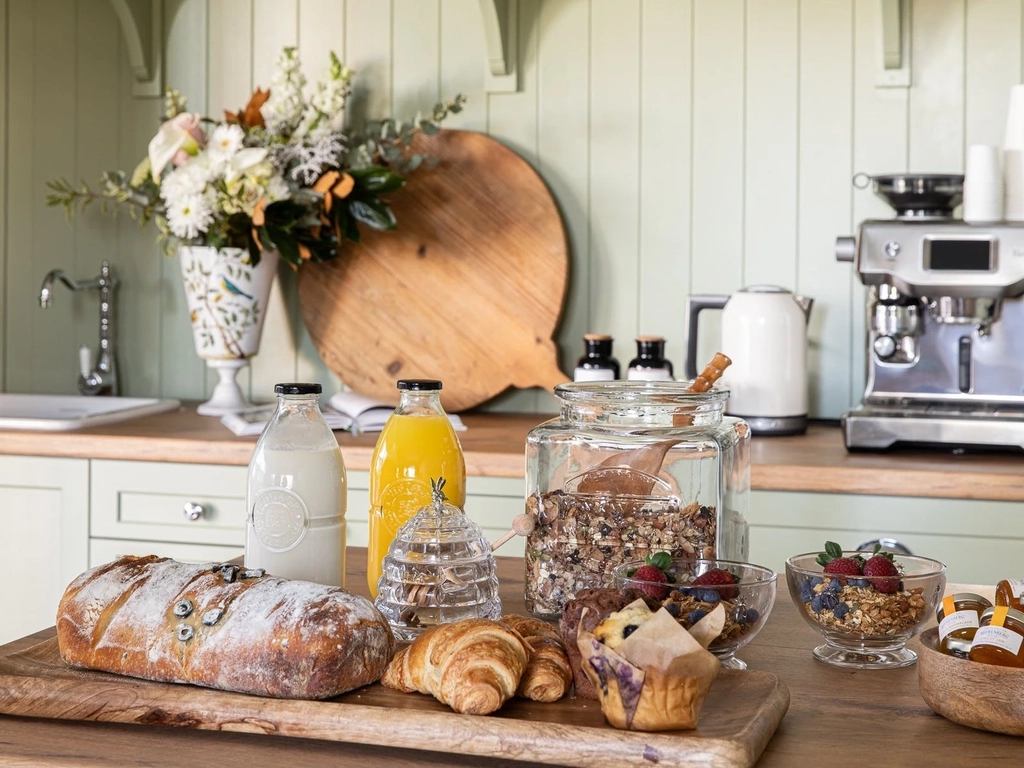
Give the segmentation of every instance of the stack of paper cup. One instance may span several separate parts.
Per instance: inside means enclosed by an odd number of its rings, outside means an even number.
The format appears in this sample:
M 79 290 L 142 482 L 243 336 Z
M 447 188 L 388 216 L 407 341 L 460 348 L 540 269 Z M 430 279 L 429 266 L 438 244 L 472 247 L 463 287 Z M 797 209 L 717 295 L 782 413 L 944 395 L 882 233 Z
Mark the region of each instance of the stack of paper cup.
M 967 153 L 964 182 L 962 218 L 966 222 L 995 222 L 1003 220 L 1004 212 L 1004 191 L 1003 176 L 1000 165 L 1000 152 L 998 147 L 989 145 L 970 145 Z M 1017 151 L 1018 155 L 1024 160 L 1024 151 Z M 1024 164 L 1020 178 L 1024 181 Z M 1020 201 L 1024 212 L 1024 197 Z M 1024 186 L 1020 191 L 1024 194 Z
M 1003 170 L 1005 196 L 1003 217 L 1010 221 L 1024 221 L 1024 84 L 1011 87 L 1004 145 Z

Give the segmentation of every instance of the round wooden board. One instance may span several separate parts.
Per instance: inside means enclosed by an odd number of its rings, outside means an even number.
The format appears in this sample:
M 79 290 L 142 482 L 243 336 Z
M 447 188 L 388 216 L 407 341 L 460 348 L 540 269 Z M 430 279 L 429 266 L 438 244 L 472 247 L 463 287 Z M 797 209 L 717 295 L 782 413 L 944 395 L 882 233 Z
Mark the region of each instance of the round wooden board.
M 326 366 L 356 392 L 387 401 L 394 400 L 397 379 L 423 377 L 443 380 L 442 404 L 450 413 L 466 410 L 512 387 L 551 387 L 568 379 L 557 366 L 557 350 L 551 339 L 561 313 L 569 273 L 566 237 L 556 204 L 541 178 L 522 158 L 487 135 L 448 129 L 433 137 L 418 137 L 413 149 L 439 158 L 437 167 L 411 173 L 406 187 L 390 198 L 399 229 L 381 234 L 362 227 L 362 243 L 346 245 L 339 260 L 303 266 L 298 275 L 301 309 L 309 333 Z
M 1024 670 L 974 662 L 943 654 L 937 650 L 938 628 L 932 628 L 922 634 L 918 661 L 919 687 L 923 699 L 935 712 L 956 723 L 982 730 L 1018 736 L 1024 735 Z

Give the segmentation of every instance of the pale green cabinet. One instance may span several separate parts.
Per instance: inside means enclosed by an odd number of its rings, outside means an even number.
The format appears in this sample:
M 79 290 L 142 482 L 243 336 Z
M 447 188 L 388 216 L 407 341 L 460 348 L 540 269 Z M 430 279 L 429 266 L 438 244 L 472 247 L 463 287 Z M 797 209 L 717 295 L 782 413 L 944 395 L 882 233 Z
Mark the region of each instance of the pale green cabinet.
M 3 586 L 4 607 L 0 625 L 0 644 L 53 625 L 59 601 L 67 584 L 87 567 L 88 538 L 89 460 L 40 457 L 0 456 L 0 582 Z
M 775 569 L 784 579 L 784 561 L 792 554 L 822 550 L 827 539 L 852 549 L 863 543 L 883 537 L 895 539 L 914 554 L 934 558 L 946 564 L 948 582 L 994 585 L 1000 579 L 1018 576 L 1018 564 L 1024 556 L 1024 503 L 932 498 L 763 491 L 752 491 L 750 506 L 750 561 Z

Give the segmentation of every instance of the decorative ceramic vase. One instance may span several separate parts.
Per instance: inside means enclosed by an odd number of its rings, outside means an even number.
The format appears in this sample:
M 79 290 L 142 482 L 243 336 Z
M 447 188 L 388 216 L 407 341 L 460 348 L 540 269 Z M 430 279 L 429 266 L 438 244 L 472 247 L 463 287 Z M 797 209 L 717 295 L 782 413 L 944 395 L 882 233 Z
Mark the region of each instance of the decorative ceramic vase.
M 252 407 L 243 394 L 236 380 L 237 374 L 258 351 L 270 291 L 276 273 L 279 255 L 276 251 L 265 251 L 257 266 L 253 267 L 247 252 L 237 248 L 215 248 L 204 246 L 181 246 L 179 250 L 180 263 L 197 355 L 219 374 L 211 399 L 197 407 L 198 414 L 218 416 Z

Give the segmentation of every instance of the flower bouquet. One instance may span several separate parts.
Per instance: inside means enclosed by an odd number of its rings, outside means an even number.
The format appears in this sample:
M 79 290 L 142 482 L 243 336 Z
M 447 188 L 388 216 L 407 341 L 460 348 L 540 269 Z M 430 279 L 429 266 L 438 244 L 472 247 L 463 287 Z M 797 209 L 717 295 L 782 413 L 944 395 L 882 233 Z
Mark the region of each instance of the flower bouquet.
M 245 107 L 216 120 L 188 112 L 185 99 L 171 88 L 167 91 L 165 120 L 149 144 L 147 155 L 132 172 L 108 171 L 96 190 L 61 179 L 50 182 L 47 204 L 64 206 L 69 215 L 98 201 L 104 213 L 124 207 L 144 226 L 153 221 L 168 254 L 178 249 L 197 353 L 222 374 L 213 398 L 199 410 L 214 416 L 248 406 L 233 378 L 258 349 L 266 304 L 279 257 L 296 268 L 304 262 L 336 259 L 345 240 L 359 242 L 361 225 L 391 231 L 397 223 L 385 197 L 405 185 L 404 175 L 430 160 L 409 150 L 416 133 L 434 134 L 448 114 L 460 112 L 464 97 L 436 104 L 431 114 L 400 123 L 391 118 L 366 122 L 361 129 L 346 127 L 346 104 L 354 75 L 332 52 L 328 72 L 308 93 L 295 48 L 285 48 L 280 56 L 269 90 L 256 89 Z

